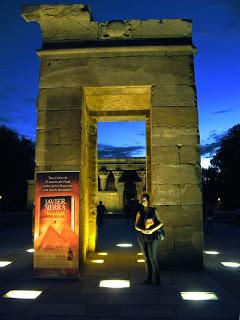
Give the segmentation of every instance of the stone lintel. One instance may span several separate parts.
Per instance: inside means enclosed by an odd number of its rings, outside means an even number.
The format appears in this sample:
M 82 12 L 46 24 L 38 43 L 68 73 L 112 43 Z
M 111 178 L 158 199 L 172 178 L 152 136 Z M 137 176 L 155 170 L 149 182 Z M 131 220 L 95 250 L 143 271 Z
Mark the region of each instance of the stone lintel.
M 84 87 L 83 90 L 85 95 L 87 96 L 91 95 L 95 96 L 102 95 L 106 96 L 109 95 L 117 95 L 115 96 L 122 95 L 129 95 L 146 94 L 151 95 L 152 86 L 150 85 L 146 85 L 142 86 L 114 86 L 94 87 Z
M 42 59 L 59 59 L 59 57 L 64 58 L 74 58 L 83 56 L 94 57 L 103 57 L 108 56 L 113 53 L 115 57 L 119 55 L 123 56 L 125 55 L 129 56 L 142 55 L 154 55 L 154 54 L 162 56 L 191 56 L 195 54 L 196 50 L 194 46 L 190 45 L 167 45 L 169 46 L 162 45 L 148 46 L 126 46 L 104 47 L 84 47 L 76 48 L 74 47 L 70 48 L 48 49 L 37 50 L 37 55 Z
M 134 113 L 130 112 L 126 112 L 125 115 L 123 115 L 124 111 L 119 112 L 119 114 L 117 114 L 113 111 L 114 112 L 90 112 L 90 115 L 96 117 L 98 121 L 103 122 L 113 122 L 120 121 L 118 122 L 131 121 L 147 121 L 148 118 L 149 120 L 149 115 L 146 110 L 141 110 L 139 111 Z

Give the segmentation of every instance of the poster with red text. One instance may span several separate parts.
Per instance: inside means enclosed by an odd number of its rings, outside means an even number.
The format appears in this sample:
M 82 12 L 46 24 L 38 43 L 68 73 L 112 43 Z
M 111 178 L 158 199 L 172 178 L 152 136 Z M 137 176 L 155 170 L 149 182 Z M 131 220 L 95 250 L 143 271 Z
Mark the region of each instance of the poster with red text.
M 34 241 L 34 273 L 35 277 L 46 278 L 59 278 L 78 277 L 79 249 L 79 235 L 78 231 L 79 221 L 79 172 L 37 172 L 36 187 L 35 218 Z

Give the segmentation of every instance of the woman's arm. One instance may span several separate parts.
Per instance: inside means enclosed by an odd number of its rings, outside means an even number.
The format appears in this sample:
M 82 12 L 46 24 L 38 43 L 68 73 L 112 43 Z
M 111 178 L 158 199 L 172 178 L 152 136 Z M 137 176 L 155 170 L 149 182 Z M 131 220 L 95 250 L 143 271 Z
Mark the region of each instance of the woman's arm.
M 140 232 L 145 233 L 146 231 L 146 230 L 139 227 L 138 226 L 140 218 L 141 217 L 139 212 L 137 212 L 135 223 L 135 229 Z

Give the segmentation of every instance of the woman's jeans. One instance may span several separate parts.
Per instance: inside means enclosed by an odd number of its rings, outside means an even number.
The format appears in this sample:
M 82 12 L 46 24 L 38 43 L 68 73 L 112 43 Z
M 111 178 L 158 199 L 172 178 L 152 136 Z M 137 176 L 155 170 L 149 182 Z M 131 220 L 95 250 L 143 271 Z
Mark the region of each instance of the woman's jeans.
M 144 242 L 143 240 L 138 238 L 138 242 L 141 250 L 143 253 L 145 260 L 145 264 L 147 276 L 147 280 L 149 280 L 155 282 L 160 282 L 160 273 L 158 259 L 157 255 L 158 253 L 158 248 L 159 240 L 153 240 L 148 242 Z

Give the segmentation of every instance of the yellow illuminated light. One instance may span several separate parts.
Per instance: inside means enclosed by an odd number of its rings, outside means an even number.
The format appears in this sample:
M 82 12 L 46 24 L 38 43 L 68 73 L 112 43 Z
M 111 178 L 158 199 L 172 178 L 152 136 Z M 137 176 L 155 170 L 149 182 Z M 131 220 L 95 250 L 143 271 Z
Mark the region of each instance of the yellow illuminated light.
M 104 263 L 104 260 L 100 259 L 95 259 L 97 260 L 91 260 L 92 263 L 96 263 L 100 264 Z
M 4 267 L 12 263 L 13 262 L 7 261 L 0 261 L 0 267 Z
M 218 300 L 218 298 L 215 293 L 211 292 L 181 292 L 181 295 L 184 300 Z
M 107 256 L 109 254 L 106 252 L 100 252 L 98 253 L 97 254 L 97 255 L 102 256 Z
M 240 267 L 240 264 L 236 262 L 221 262 L 221 264 L 227 267 L 237 268 Z
M 143 254 L 144 253 L 141 252 L 137 253 L 137 255 L 142 256 Z
M 128 243 L 121 243 L 116 245 L 118 247 L 132 247 L 132 244 Z
M 128 280 L 101 280 L 100 283 L 99 287 L 114 288 L 126 288 L 130 287 L 130 281 Z
M 205 254 L 214 255 L 216 255 L 220 253 L 217 251 L 204 251 Z
M 138 259 L 137 261 L 138 263 L 142 263 L 146 261 L 143 259 Z
M 27 252 L 32 253 L 34 252 L 34 249 L 30 249 L 26 250 Z
M 42 292 L 43 291 L 39 291 L 23 290 L 12 290 L 8 292 L 2 297 L 6 298 L 23 299 L 36 299 Z

